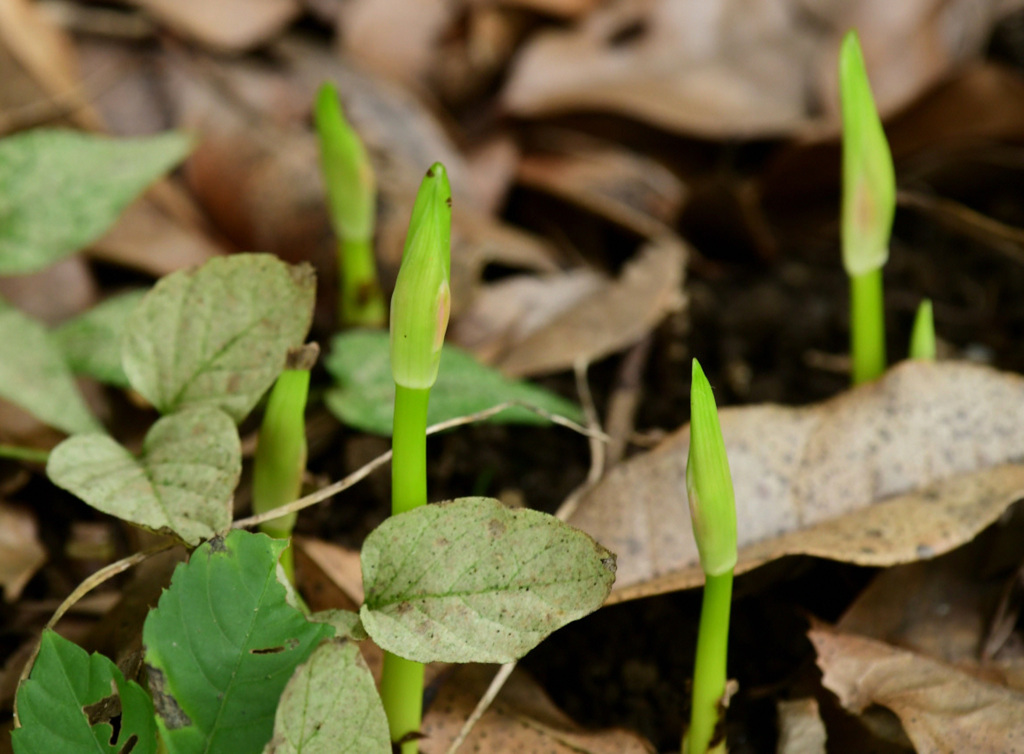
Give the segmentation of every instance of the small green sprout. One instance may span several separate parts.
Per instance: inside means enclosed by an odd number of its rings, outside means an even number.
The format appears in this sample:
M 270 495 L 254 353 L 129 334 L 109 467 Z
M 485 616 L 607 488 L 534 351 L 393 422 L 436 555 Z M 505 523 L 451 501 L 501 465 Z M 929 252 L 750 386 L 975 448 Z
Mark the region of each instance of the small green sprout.
M 874 379 L 883 373 L 886 365 L 882 268 L 888 258 L 890 237 L 895 211 L 895 174 L 890 150 L 873 99 L 860 46 L 855 31 L 849 31 L 843 40 L 839 60 L 839 72 L 843 129 L 842 162 L 841 242 L 844 266 L 851 281 L 851 348 L 853 364 L 853 382 L 857 384 Z
M 686 484 L 695 538 L 702 568 L 706 577 L 699 628 L 692 693 L 691 722 L 682 743 L 682 754 L 699 754 L 725 752 L 725 738 L 720 725 L 726 686 L 727 651 L 733 572 L 737 559 L 737 527 L 734 492 L 724 443 L 712 389 L 698 362 L 695 358 L 692 366 L 690 442 L 686 474 Z
M 308 344 L 289 353 L 285 370 L 280 374 L 269 396 L 261 427 L 254 461 L 253 482 L 253 513 L 260 514 L 298 499 L 301 495 L 301 486 L 307 459 L 307 445 L 305 431 L 305 413 L 310 381 L 310 371 L 319 353 L 317 344 Z M 260 530 L 272 537 L 282 539 L 290 538 L 297 516 L 295 512 L 260 525 Z M 281 562 L 288 579 L 294 583 L 293 549 L 289 547 L 282 553 Z
M 932 361 L 936 360 L 936 337 L 934 324 L 932 303 L 930 299 L 923 299 L 920 304 L 915 317 L 910 341 L 909 358 Z
M 373 249 L 376 208 L 376 180 L 368 155 L 358 135 L 345 119 L 337 92 L 331 84 L 325 83 L 320 89 L 316 99 L 314 116 L 320 145 L 321 167 L 326 183 L 332 225 L 339 240 L 339 316 L 341 326 L 383 327 L 386 316 L 385 302 L 379 283 Z
M 444 166 L 436 162 L 427 172 L 415 201 L 391 308 L 391 366 L 396 388 L 394 411 L 392 473 L 392 516 L 427 504 L 426 473 L 426 433 L 429 392 L 436 379 L 450 310 L 450 244 L 451 190 Z M 416 754 L 418 747 L 415 735 L 421 726 L 424 668 L 422 664 L 386 652 L 380 688 L 392 739 L 402 754 Z

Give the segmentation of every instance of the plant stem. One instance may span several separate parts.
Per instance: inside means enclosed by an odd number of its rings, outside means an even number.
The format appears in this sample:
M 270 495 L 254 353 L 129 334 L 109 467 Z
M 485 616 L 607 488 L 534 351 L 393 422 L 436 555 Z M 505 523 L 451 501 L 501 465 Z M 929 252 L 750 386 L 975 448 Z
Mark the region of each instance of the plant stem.
M 720 733 L 715 742 L 716 728 L 721 718 L 720 704 L 725 693 L 729 620 L 731 604 L 733 573 L 732 569 L 718 576 L 707 575 L 705 583 L 699 628 L 692 694 L 691 723 L 682 747 L 683 754 L 701 754 L 726 751 L 724 733 Z
M 393 437 L 392 480 L 392 515 L 397 515 L 426 504 L 426 429 L 429 388 L 417 389 L 396 385 Z M 421 727 L 424 665 L 385 652 L 380 692 L 389 723 L 392 742 L 399 742 L 408 734 L 418 732 Z M 414 739 L 401 743 L 400 754 L 417 754 L 418 742 Z
M 49 456 L 49 451 L 39 449 L 8 445 L 0 445 L 0 458 L 6 458 L 16 460 L 21 460 L 40 463 L 47 463 Z
M 384 297 L 379 284 L 372 242 L 368 239 L 343 238 L 338 244 L 339 268 L 341 279 L 339 309 L 340 323 L 345 326 L 376 328 L 382 327 L 386 321 L 386 310 Z
M 280 375 L 271 392 L 264 415 L 255 456 L 253 478 L 253 509 L 255 514 L 263 513 L 298 499 L 301 495 L 301 486 L 307 458 L 304 415 L 308 396 L 310 373 L 307 368 L 299 369 L 285 369 Z M 260 530 L 272 537 L 285 539 L 291 536 L 297 516 L 293 513 L 261 524 Z M 294 562 L 293 549 L 289 547 L 282 553 L 281 564 L 289 580 L 294 584 Z
M 860 275 L 851 276 L 851 338 L 852 378 L 853 384 L 860 384 L 878 378 L 886 369 L 886 358 L 882 270 L 879 268 Z
M 936 337 L 934 323 L 932 303 L 930 299 L 924 299 L 920 304 L 914 320 L 909 349 L 909 358 L 931 361 L 936 361 Z

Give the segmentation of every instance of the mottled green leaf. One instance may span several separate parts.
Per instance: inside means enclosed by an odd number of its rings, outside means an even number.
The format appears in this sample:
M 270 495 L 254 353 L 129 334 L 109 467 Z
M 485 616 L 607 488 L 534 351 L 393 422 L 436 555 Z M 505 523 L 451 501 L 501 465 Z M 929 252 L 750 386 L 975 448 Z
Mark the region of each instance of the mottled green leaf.
M 232 497 L 241 472 L 241 452 L 237 430 L 231 418 L 217 409 L 201 408 L 167 416 L 157 421 L 146 435 L 141 456 L 137 458 L 111 438 L 101 434 L 85 434 L 68 438 L 51 452 L 46 473 L 54 483 L 78 496 L 94 508 L 151 530 L 175 534 L 187 543 L 193 545 L 224 531 L 231 525 Z
M 66 130 L 35 130 L 0 139 L 0 275 L 22 274 L 39 270 L 95 241 L 112 225 L 126 207 L 152 183 L 185 158 L 193 143 L 185 134 L 168 133 L 146 138 L 120 139 Z
M 153 754 L 157 751 L 156 728 L 153 705 L 148 694 L 135 682 L 126 680 L 116 665 L 103 655 L 90 653 L 48 629 L 42 635 L 39 653 L 30 676 L 18 689 L 17 704 L 21 727 L 11 732 L 14 754 L 53 754 L 59 752 L 79 754 L 120 754 L 130 744 L 132 754 Z M 119 714 L 120 720 L 116 737 L 110 719 Z
M 104 383 L 127 389 L 129 384 L 121 363 L 121 342 L 132 315 L 145 293 L 141 290 L 133 290 L 113 296 L 84 313 L 64 323 L 52 332 L 51 336 L 74 373 L 91 377 Z
M 307 621 L 299 610 L 287 603 L 285 588 L 278 580 L 278 559 L 287 542 L 235 529 L 224 538 L 213 539 L 194 551 L 188 562 L 176 567 L 171 583 L 145 621 L 143 633 L 150 690 L 153 695 L 160 735 L 169 754 L 261 751 L 271 738 L 279 697 L 298 665 L 307 659 L 317 643 L 335 633 L 330 626 Z
M 368 634 L 380 647 L 408 659 L 421 661 L 506 663 L 522 656 L 553 631 L 599 608 L 609 593 L 614 579 L 616 557 L 578 530 L 549 515 L 529 509 L 508 509 L 495 499 L 465 498 L 445 503 L 429 505 L 389 518 L 369 535 L 363 545 L 361 560 L 366 598 L 359 615 Z
M 66 362 L 43 326 L 0 300 L 0 396 L 24 409 L 43 422 L 67 433 L 99 431 L 102 427 L 90 412 L 77 388 Z
M 392 434 L 394 384 L 389 365 L 389 339 L 386 331 L 351 331 L 335 337 L 325 365 L 336 381 L 336 386 L 326 394 L 326 405 L 339 420 L 357 429 L 383 435 Z M 508 379 L 499 372 L 478 362 L 470 354 L 447 344 L 443 349 L 438 377 L 431 391 L 427 418 L 430 424 L 474 413 L 511 400 L 517 400 L 576 421 L 583 421 L 582 412 L 577 405 L 549 391 L 527 382 Z M 541 425 L 548 423 L 546 419 L 524 408 L 514 406 L 492 418 L 494 422 Z
M 123 367 L 132 386 L 164 414 L 192 406 L 214 406 L 226 412 L 238 422 L 244 419 L 283 369 L 288 351 L 302 344 L 310 325 L 315 294 L 313 269 L 307 265 L 291 266 L 269 254 L 243 254 L 212 259 L 197 269 L 176 272 L 161 279 L 139 304 L 122 347 Z
M 323 642 L 304 664 L 299 667 L 284 690 L 277 710 L 273 737 L 264 750 L 264 754 L 389 754 L 392 750 L 387 720 L 374 680 L 356 645 L 350 641 L 337 639 Z

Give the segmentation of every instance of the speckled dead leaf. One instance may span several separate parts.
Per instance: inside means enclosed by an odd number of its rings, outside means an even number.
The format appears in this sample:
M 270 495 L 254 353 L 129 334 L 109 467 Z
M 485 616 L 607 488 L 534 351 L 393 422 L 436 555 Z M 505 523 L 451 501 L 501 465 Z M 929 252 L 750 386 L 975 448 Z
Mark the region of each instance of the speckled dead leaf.
M 165 24 L 186 37 L 219 51 L 236 52 L 248 49 L 268 40 L 276 34 L 301 11 L 299 0 L 219 0 L 215 3 L 204 0 L 131 0 Z
M 947 754 L 951 752 L 1015 752 L 1024 749 L 1024 694 L 981 680 L 938 661 L 864 637 L 817 628 L 808 632 L 817 652 L 825 686 L 836 694 L 846 709 L 858 714 L 874 703 L 885 706 L 897 715 L 919 754 Z
M 999 517 L 1007 506 L 1024 495 L 1024 467 L 1020 456 L 1024 441 L 1024 377 L 965 363 L 901 363 L 879 380 L 812 407 L 793 408 L 769 405 L 722 410 L 721 420 L 736 491 L 740 551 L 737 573 L 788 554 L 806 554 L 865 565 L 884 566 L 933 557 L 966 542 Z M 652 451 L 616 467 L 582 499 L 572 522 L 620 554 L 617 587 L 611 599 L 623 600 L 702 584 L 686 503 L 684 482 L 689 430 L 684 426 Z
M 632 345 L 653 329 L 667 314 L 680 308 L 683 302 L 682 283 L 686 254 L 685 246 L 674 236 L 663 236 L 643 248 L 637 257 L 624 267 L 619 277 L 599 287 L 572 307 L 533 329 L 516 342 L 506 343 L 507 348 L 496 360 L 496 366 L 510 376 L 529 376 L 570 369 L 577 360 L 592 362 Z M 509 336 L 496 332 L 499 342 Z
M 42 564 L 46 561 L 47 553 L 38 539 L 35 519 L 28 510 L 0 502 L 0 584 L 3 588 L 5 601 L 14 602 L 20 595 L 21 591 Z
M 531 677 L 517 670 L 512 675 L 493 704 L 479 721 L 460 750 L 468 752 L 492 751 L 507 754 L 533 754 L 538 751 L 553 754 L 650 754 L 655 748 L 634 733 L 618 729 L 586 732 L 560 711 Z M 464 666 L 448 679 L 427 712 L 422 729 L 426 737 L 419 743 L 422 754 L 444 754 L 485 691 L 495 671 L 483 666 Z
M 518 177 L 520 184 L 541 190 L 580 206 L 601 217 L 649 238 L 664 234 L 675 219 L 686 196 L 686 189 L 680 178 L 654 159 L 605 142 L 591 139 L 575 133 L 562 133 L 549 136 L 544 145 L 545 151 L 528 154 L 519 162 Z

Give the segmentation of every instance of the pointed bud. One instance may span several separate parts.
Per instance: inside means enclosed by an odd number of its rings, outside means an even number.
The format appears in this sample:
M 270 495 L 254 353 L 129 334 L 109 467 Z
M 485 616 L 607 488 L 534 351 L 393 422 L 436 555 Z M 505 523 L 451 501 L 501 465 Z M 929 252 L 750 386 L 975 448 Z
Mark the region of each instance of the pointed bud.
M 314 118 L 320 146 L 321 168 L 326 184 L 332 224 L 338 237 L 349 240 L 368 241 L 373 237 L 376 211 L 376 185 L 374 172 L 361 139 L 344 117 L 337 92 L 331 83 L 324 83 L 318 92 L 314 110 Z
M 717 576 L 732 571 L 737 561 L 737 526 L 733 486 L 716 406 L 711 387 L 698 362 L 694 358 L 692 368 L 690 442 L 686 474 L 686 483 L 694 534 L 699 553 L 702 570 L 708 575 Z
M 839 72 L 842 120 L 843 126 L 841 236 L 844 267 L 850 276 L 859 276 L 882 267 L 888 258 L 890 236 L 895 211 L 896 195 L 895 176 L 891 153 L 873 99 L 860 46 L 855 32 L 850 31 L 843 40 L 840 53 Z
M 420 389 L 432 387 L 436 378 L 450 310 L 450 253 L 451 191 L 445 168 L 441 163 L 435 163 L 428 171 L 421 185 L 414 205 L 401 264 L 391 304 L 391 367 L 395 383 L 407 388 Z
M 936 360 L 936 338 L 934 324 L 932 303 L 930 299 L 923 299 L 920 304 L 914 320 L 910 342 L 909 355 L 910 359 L 919 359 L 931 361 Z

